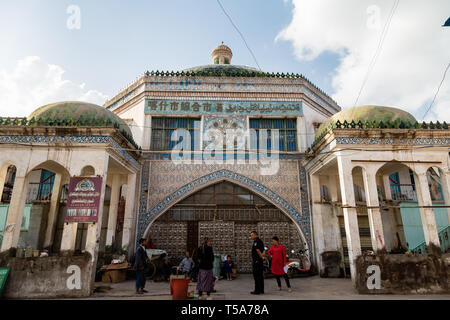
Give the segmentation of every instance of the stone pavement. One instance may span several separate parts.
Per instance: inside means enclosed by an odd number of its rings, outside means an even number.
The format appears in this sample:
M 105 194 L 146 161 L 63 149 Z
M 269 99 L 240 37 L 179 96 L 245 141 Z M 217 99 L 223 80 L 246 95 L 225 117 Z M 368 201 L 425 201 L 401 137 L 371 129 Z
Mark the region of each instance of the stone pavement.
M 284 280 L 282 278 L 282 291 L 277 291 L 276 279 L 265 279 L 265 294 L 257 296 L 249 294 L 253 289 L 253 279 L 251 275 L 242 274 L 232 281 L 220 280 L 216 286 L 216 293 L 211 294 L 214 300 L 324 300 L 384 300 L 388 299 L 433 300 L 450 300 L 450 294 L 440 295 L 369 295 L 359 295 L 353 287 L 350 279 L 333 278 L 321 278 L 318 276 L 290 279 L 293 292 L 289 293 L 285 286 Z M 111 287 L 111 290 L 104 292 L 97 292 L 92 296 L 86 299 L 134 299 L 165 300 L 171 299 L 169 286 L 168 282 L 159 282 L 147 281 L 146 288 L 149 292 L 143 295 L 136 295 L 134 286 L 136 282 L 129 280 L 124 282 L 116 284 L 97 282 L 95 286 L 102 286 Z M 195 290 L 196 283 L 191 283 L 189 287 L 189 291 Z

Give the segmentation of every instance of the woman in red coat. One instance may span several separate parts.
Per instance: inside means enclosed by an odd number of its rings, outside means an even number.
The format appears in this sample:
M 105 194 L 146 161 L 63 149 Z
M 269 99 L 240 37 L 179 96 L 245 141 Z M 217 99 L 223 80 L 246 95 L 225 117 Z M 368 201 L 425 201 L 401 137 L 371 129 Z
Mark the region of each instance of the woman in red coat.
M 285 280 L 289 292 L 293 291 L 290 286 L 289 278 L 288 277 L 284 270 L 284 268 L 287 262 L 286 255 L 286 251 L 284 245 L 280 244 L 277 236 L 274 236 L 272 239 L 273 244 L 267 252 L 268 255 L 272 257 L 271 266 L 271 271 L 276 277 L 277 282 L 279 290 L 281 290 L 281 276 L 283 276 Z

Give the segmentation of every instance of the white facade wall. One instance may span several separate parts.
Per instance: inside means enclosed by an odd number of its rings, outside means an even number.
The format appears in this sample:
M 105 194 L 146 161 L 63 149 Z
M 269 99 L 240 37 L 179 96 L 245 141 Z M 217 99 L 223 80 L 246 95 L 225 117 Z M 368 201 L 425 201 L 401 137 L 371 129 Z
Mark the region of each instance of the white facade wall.
M 314 122 L 319 124 L 322 123 L 330 117 L 320 112 L 308 104 L 307 102 L 303 101 L 303 116 L 305 120 L 305 125 L 304 132 L 298 132 L 299 135 L 306 135 L 306 143 L 308 147 L 314 142 L 314 138 L 316 130 L 314 126 Z
M 144 149 L 144 147 L 147 143 L 145 137 L 150 135 L 149 134 L 150 129 L 148 124 L 146 124 L 145 117 L 145 100 L 143 99 L 137 103 L 130 106 L 122 111 L 121 111 L 116 114 L 127 122 L 130 128 L 133 135 L 133 139 L 134 139 L 136 143 Z

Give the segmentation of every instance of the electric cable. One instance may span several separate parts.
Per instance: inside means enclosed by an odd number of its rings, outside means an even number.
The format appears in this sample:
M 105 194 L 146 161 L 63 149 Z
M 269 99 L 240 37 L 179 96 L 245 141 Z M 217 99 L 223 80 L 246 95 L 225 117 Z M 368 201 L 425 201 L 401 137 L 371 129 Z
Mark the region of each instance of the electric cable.
M 259 70 L 261 71 L 261 68 L 253 52 L 249 46 L 244 36 L 239 29 L 235 24 L 232 19 L 226 11 L 222 4 L 221 4 L 220 0 L 217 0 L 217 2 L 221 8 L 224 14 L 226 15 L 230 22 L 239 34 L 245 44 L 247 48 L 251 54 Z
M 426 111 L 423 117 L 424 120 L 425 118 L 425 117 L 428 113 L 433 105 L 437 96 L 444 81 L 446 76 L 446 74 L 450 66 L 450 61 L 445 70 L 441 81 L 434 96 L 432 101 L 431 101 L 430 105 Z
M 354 105 L 355 106 L 357 105 L 358 101 L 368 79 L 370 74 L 372 71 L 381 52 L 383 44 L 389 29 L 392 19 L 393 16 L 399 3 L 399 0 L 396 0 L 396 1 L 393 6 L 384 27 L 376 50 L 374 56 L 373 56 L 366 73 L 359 91 L 356 99 Z

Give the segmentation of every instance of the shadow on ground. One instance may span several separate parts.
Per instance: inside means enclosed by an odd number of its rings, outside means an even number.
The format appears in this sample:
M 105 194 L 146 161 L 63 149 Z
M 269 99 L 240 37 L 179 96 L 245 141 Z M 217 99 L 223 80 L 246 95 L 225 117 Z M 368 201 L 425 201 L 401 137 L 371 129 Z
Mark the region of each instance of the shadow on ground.
M 291 284 L 294 292 L 289 293 L 284 283 L 281 291 L 278 291 L 275 279 L 265 279 L 265 294 L 258 296 L 251 295 L 250 293 L 253 289 L 253 279 L 251 275 L 239 275 L 238 278 L 232 281 L 220 280 L 216 286 L 216 292 L 212 294 L 214 300 L 320 300 L 324 299 L 331 300 L 360 300 L 411 299 L 420 300 L 424 299 L 431 300 L 437 299 L 442 300 L 450 300 L 450 295 L 439 295 L 435 294 L 429 295 L 391 295 L 387 294 L 371 295 L 359 295 L 353 287 L 350 279 L 336 278 L 321 278 L 318 276 L 291 279 Z M 87 299 L 136 299 L 167 300 L 171 299 L 169 286 L 169 282 L 159 282 L 147 281 L 146 288 L 149 291 L 143 295 L 135 295 L 134 281 L 129 280 L 124 282 L 114 284 L 97 282 L 96 287 L 110 287 L 110 290 L 100 290 Z M 194 291 L 196 287 L 196 283 L 191 283 L 189 287 L 189 291 Z

